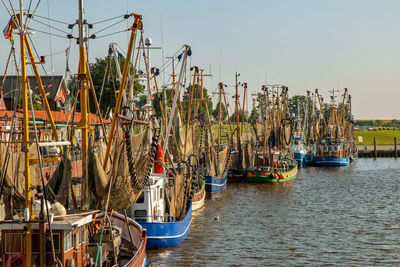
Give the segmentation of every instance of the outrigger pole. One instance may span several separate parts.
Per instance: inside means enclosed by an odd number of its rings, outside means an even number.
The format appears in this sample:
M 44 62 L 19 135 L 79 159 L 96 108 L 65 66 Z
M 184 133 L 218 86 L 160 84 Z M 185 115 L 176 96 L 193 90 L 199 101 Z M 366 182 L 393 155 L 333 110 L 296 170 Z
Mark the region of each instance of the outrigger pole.
M 126 84 L 126 80 L 128 75 L 128 71 L 136 37 L 137 29 L 142 30 L 142 16 L 138 14 L 132 13 L 131 12 L 130 16 L 134 16 L 135 20 L 131 28 L 131 34 L 127 53 L 120 85 L 118 92 L 118 96 L 113 116 L 112 121 L 111 129 L 109 132 L 105 157 L 103 165 L 103 169 L 106 170 L 108 163 L 111 150 L 111 146 L 113 141 L 114 134 L 116 127 L 118 116 L 120 109 Z

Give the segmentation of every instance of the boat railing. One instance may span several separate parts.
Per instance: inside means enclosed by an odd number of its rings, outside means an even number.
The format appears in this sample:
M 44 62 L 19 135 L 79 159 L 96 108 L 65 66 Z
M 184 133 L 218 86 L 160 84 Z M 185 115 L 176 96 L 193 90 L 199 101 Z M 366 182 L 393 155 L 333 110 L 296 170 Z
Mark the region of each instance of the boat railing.
M 144 222 L 148 221 L 145 219 L 150 218 L 156 218 L 155 220 L 159 219 L 157 218 L 162 218 L 162 222 L 175 222 L 175 217 L 171 215 L 153 215 L 155 216 L 149 215 L 129 215 L 127 216 L 133 219 L 139 221 Z

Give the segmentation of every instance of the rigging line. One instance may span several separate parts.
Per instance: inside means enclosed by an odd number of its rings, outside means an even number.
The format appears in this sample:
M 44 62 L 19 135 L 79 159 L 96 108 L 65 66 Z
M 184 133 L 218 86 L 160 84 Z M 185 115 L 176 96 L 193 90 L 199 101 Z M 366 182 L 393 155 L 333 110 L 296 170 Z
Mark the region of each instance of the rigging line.
M 63 30 L 62 30 L 50 25 L 51 24 L 47 24 L 38 20 L 32 18 L 32 21 L 34 21 L 45 26 L 49 26 L 48 27 L 56 30 L 63 33 L 68 35 L 69 33 Z M 48 34 L 51 35 L 51 33 Z
M 28 10 L 26 14 L 29 14 L 32 2 L 32 0 L 30 0 L 29 3 Z M 27 17 L 29 16 L 26 16 L 25 23 L 26 26 L 27 24 L 27 22 L 29 18 Z
M 125 20 L 121 20 L 119 21 L 118 21 L 108 26 L 104 27 L 104 28 L 97 31 L 93 33 L 94 35 L 98 34 L 98 33 L 110 28 L 124 21 Z
M 121 17 L 121 15 L 107 19 L 99 21 L 92 23 L 92 25 L 97 24 L 98 24 L 109 21 L 116 19 Z M 125 16 L 124 14 L 123 18 Z
M 51 32 L 50 17 L 50 13 L 49 0 L 47 0 L 47 6 L 49 21 L 48 19 L 49 35 L 49 44 L 51 56 L 51 71 L 55 70 L 54 69 L 53 58 L 52 44 L 51 35 L 50 36 Z
M 42 0 L 39 0 L 36 5 L 34 9 L 33 10 L 32 14 L 31 14 L 29 22 L 27 22 L 27 25 L 29 25 L 33 16 L 35 16 L 35 14 L 39 5 L 41 1 Z
M 39 58 L 39 55 L 33 42 L 29 34 L 28 37 L 30 41 L 31 45 L 33 48 L 36 54 L 37 58 Z M 44 64 L 40 64 L 46 76 L 48 76 L 48 72 L 47 74 L 45 67 L 44 69 Z M 33 65 L 31 65 L 31 66 L 33 70 Z
M 46 17 L 38 15 L 34 15 L 34 16 L 32 14 L 32 17 L 36 17 L 43 19 L 53 21 L 51 22 L 56 22 L 62 24 L 69 25 L 69 23 L 53 19 L 51 19 L 49 15 L 49 17 Z
M 40 33 L 46 34 L 50 34 L 47 32 L 46 32 L 32 28 L 29 29 Z M 60 35 L 52 33 L 51 34 L 52 36 L 61 37 L 59 38 L 70 39 L 65 36 Z
M 130 29 L 127 29 L 123 30 L 116 32 L 108 34 L 103 35 L 101 36 L 97 36 L 96 39 L 102 38 L 113 35 L 128 31 Z
M 20 27 L 18 21 L 17 19 L 16 21 L 16 15 L 14 11 L 13 7 L 11 4 L 12 11 L 12 13 L 9 9 L 4 1 L 5 0 L 1 0 L 3 4 L 3 5 L 7 11 L 10 16 L 10 17 L 18 28 Z

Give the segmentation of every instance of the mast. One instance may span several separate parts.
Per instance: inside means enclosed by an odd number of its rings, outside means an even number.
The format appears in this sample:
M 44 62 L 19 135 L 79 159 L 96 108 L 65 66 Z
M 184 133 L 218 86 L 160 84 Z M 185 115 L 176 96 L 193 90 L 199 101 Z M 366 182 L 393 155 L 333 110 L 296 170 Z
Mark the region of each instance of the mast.
M 223 84 L 221 81 L 219 84 L 219 119 L 218 136 L 218 145 L 222 144 L 221 143 L 221 135 L 222 119 L 222 96 Z
M 83 5 L 83 0 L 78 0 L 79 4 L 79 16 L 78 20 L 79 32 L 79 36 L 78 40 L 79 46 L 79 64 L 78 75 L 80 82 L 80 105 L 81 119 L 78 126 L 81 128 L 81 137 L 82 159 L 82 173 L 84 182 L 82 184 L 82 208 L 84 209 L 88 208 L 89 204 L 89 191 L 87 169 L 87 161 L 86 157 L 88 148 L 88 135 L 90 126 L 89 124 L 87 108 L 88 106 L 87 74 L 87 59 L 85 41 L 85 33 L 83 27 L 84 22 Z
M 28 211 L 29 216 L 26 224 L 28 229 L 25 233 L 26 251 L 25 249 L 26 257 L 26 266 L 32 266 L 32 242 L 31 225 L 30 221 L 33 220 L 32 212 L 30 184 L 30 175 L 29 152 L 29 128 L 28 105 L 27 78 L 26 67 L 25 48 L 25 44 L 24 40 L 26 33 L 24 22 L 23 13 L 23 0 L 20 0 L 20 22 L 19 20 L 20 28 L 20 46 L 21 68 L 21 89 L 23 112 L 23 132 L 24 142 L 22 150 L 24 153 L 25 181 L 25 211 Z
M 244 125 L 244 121 L 245 105 L 246 97 L 247 83 L 244 83 L 244 92 L 243 99 L 242 114 L 242 122 L 241 133 L 243 133 Z
M 237 78 L 241 75 L 236 72 L 235 75 L 235 85 L 236 93 L 234 97 L 235 97 L 235 108 L 236 118 L 237 136 L 237 148 L 239 151 L 240 143 L 240 134 L 239 117 L 239 102 L 238 87 L 238 83 Z

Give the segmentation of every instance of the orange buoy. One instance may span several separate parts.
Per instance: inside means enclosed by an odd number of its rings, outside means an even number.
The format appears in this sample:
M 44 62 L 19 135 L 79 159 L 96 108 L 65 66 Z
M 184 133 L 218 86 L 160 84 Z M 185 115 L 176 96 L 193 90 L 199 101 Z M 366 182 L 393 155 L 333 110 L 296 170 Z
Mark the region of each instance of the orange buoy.
M 279 178 L 282 179 L 284 179 L 285 178 L 283 174 L 281 174 L 283 173 L 279 174 Z
M 161 144 L 158 144 L 157 147 L 157 151 L 156 160 L 154 168 L 155 169 L 155 173 L 160 174 L 164 173 L 163 172 L 163 167 L 161 163 L 165 164 L 164 159 Z

